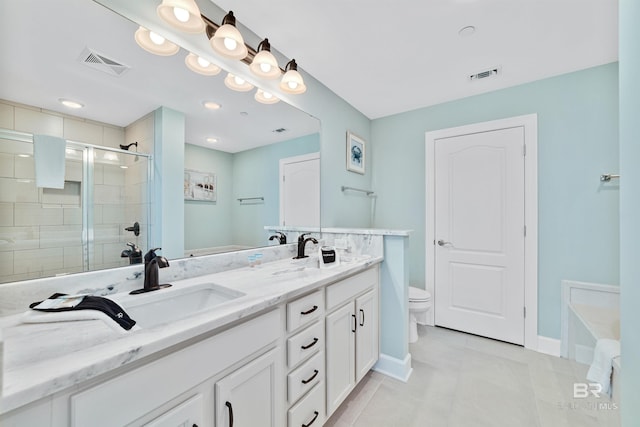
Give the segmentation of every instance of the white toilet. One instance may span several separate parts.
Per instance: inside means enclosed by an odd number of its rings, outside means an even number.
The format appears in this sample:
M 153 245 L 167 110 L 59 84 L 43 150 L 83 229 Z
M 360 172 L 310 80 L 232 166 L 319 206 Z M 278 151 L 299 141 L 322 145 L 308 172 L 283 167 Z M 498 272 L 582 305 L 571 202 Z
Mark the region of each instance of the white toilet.
M 418 288 L 410 286 L 409 289 L 409 342 L 414 344 L 418 339 L 417 324 L 426 325 L 427 323 L 427 314 L 431 306 L 431 295 L 428 291 Z

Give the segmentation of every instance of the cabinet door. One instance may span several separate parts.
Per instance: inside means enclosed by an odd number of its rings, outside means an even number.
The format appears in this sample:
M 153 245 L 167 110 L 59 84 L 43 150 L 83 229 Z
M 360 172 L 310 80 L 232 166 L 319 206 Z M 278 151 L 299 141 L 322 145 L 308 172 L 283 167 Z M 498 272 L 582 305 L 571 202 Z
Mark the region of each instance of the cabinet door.
M 377 288 L 361 296 L 356 299 L 356 310 L 357 326 L 355 352 L 356 356 L 355 369 L 356 367 L 356 383 L 360 381 L 364 375 L 368 372 L 378 359 L 379 355 L 379 337 L 378 308 L 378 297 Z
M 327 418 L 341 404 L 355 385 L 355 334 L 356 320 L 354 312 L 354 303 L 352 302 L 335 311 L 326 317 L 326 375 L 327 397 Z
M 279 424 L 276 410 L 282 411 L 278 394 L 282 394 L 282 389 L 277 386 L 277 375 L 283 376 L 281 369 L 277 369 L 279 356 L 279 349 L 274 349 L 262 356 L 235 371 L 216 383 L 216 427 L 243 427 L 268 426 L 275 427 Z

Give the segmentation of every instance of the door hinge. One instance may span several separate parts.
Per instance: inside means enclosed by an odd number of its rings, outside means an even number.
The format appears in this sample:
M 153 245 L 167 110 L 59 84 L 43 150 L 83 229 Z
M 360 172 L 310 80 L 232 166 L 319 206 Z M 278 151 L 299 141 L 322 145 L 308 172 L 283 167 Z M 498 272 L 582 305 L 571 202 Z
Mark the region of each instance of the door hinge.
M 523 156 L 526 156 L 527 152 L 526 144 L 524 144 L 523 147 Z
M 526 317 L 526 307 L 527 306 L 523 307 L 523 315 L 525 319 Z

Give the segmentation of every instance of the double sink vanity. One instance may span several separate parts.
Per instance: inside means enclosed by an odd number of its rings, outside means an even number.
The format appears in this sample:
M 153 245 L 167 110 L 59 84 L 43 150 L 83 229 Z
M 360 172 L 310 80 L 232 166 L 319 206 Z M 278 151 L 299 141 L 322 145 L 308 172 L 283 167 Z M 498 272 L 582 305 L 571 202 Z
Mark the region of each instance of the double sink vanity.
M 122 287 L 107 297 L 120 304 L 138 324 L 130 331 L 118 330 L 107 323 L 109 319 L 35 323 L 23 323 L 22 313 L 0 318 L 4 341 L 3 391 L 0 421 L 1 425 L 76 426 L 293 426 L 321 426 L 379 359 L 380 269 L 383 258 L 381 251 L 375 254 L 353 255 L 333 268 L 319 268 L 317 256 L 294 261 L 289 255 L 254 266 L 247 266 L 171 281 L 172 287 L 140 295 L 128 295 L 133 285 Z

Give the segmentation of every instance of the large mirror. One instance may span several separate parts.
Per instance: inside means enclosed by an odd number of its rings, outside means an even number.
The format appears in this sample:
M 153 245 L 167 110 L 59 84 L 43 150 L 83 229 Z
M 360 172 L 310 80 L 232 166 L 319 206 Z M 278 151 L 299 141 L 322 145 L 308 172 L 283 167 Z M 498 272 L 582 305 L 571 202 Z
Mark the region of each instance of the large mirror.
M 283 178 L 311 170 L 303 162 L 319 162 L 320 120 L 283 102 L 269 105 L 258 103 L 254 98 L 255 91 L 234 92 L 224 85 L 225 71 L 215 76 L 204 76 L 193 72 L 184 65 L 188 50 L 182 49 L 173 56 L 163 57 L 149 54 L 133 41 L 138 25 L 96 2 L 88 0 L 21 0 L 1 3 L 1 14 L 0 111 L 0 129 L 26 134 L 58 134 L 66 139 L 113 148 L 115 152 L 105 154 L 106 165 L 96 161 L 96 179 L 101 193 L 119 191 L 121 199 L 131 204 L 128 178 L 120 168 L 138 166 L 137 175 L 141 174 L 143 164 L 135 153 L 153 153 L 153 115 L 160 108 L 168 108 L 184 116 L 185 137 L 184 156 L 184 225 L 184 256 L 206 254 L 273 244 L 263 226 L 278 224 L 319 227 L 319 205 L 311 215 L 307 210 L 299 220 L 298 204 L 287 203 L 286 191 L 295 194 L 300 188 L 282 186 Z M 33 175 L 33 165 L 24 165 L 30 149 L 21 149 L 5 132 L 0 141 L 0 266 L 3 282 L 70 273 L 87 270 L 85 263 L 66 261 L 87 252 L 76 247 L 80 238 L 71 237 L 86 219 L 77 206 L 44 204 L 45 192 L 26 179 Z M 131 241 L 144 250 L 148 249 L 145 230 L 152 205 L 147 206 L 147 213 L 131 215 L 129 206 L 106 205 L 92 216 L 91 232 L 106 229 L 110 233 L 103 243 L 97 237 L 90 252 L 100 254 L 102 262 L 87 269 L 126 266 L 131 261 L 120 255 Z M 17 214 L 31 202 L 38 203 L 38 213 L 27 221 Z M 84 104 L 83 109 L 69 110 L 59 102 L 69 98 Z M 132 227 L 135 218 L 144 231 L 138 236 L 124 229 Z M 159 1 L 136 2 L 137 7 L 155 7 Z M 30 260 L 47 259 L 48 266 L 36 267 Z M 218 103 L 219 109 L 206 109 L 205 102 Z M 141 203 L 147 203 L 153 189 L 141 197 Z M 68 148 L 67 169 L 74 160 Z M 109 186 L 118 181 L 122 188 L 116 191 Z M 143 193 L 143 185 L 136 181 L 136 192 Z M 132 155 L 117 152 L 123 145 Z M 30 265 L 16 271 L 16 264 Z M 319 194 L 319 167 L 317 177 Z

